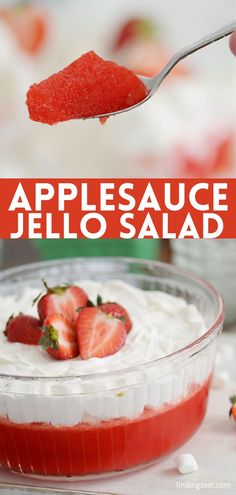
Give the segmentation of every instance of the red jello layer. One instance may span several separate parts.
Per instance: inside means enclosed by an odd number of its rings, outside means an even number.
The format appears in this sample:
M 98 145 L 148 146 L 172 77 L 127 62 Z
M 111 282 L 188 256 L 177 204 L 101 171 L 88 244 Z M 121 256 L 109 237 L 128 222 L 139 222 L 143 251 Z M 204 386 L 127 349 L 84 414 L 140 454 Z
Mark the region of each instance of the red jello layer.
M 193 386 L 191 392 L 187 398 L 173 405 L 167 405 L 158 410 L 146 407 L 142 415 L 133 419 L 124 418 L 115 420 L 100 421 L 96 424 L 81 423 L 75 426 L 69 426 L 57 427 L 43 423 L 17 424 L 6 419 L 0 418 L 0 464 L 15 471 L 39 475 L 62 476 L 73 476 L 94 474 L 131 468 L 137 465 L 148 462 L 176 448 L 188 439 L 198 427 L 205 415 L 210 379 L 200 386 Z

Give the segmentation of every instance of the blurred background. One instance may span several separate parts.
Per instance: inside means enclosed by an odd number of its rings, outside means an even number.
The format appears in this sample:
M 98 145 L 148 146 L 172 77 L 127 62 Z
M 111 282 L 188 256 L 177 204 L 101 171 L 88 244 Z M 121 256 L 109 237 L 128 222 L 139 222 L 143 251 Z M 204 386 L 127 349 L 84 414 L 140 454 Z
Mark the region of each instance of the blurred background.
M 182 62 L 166 80 L 157 95 L 139 109 L 109 120 L 103 128 L 97 121 L 72 121 L 52 127 L 30 122 L 25 104 L 25 94 L 30 84 L 39 81 L 67 65 L 83 53 L 92 49 L 105 58 L 110 58 L 144 75 L 155 75 L 177 50 L 230 21 L 236 16 L 236 0 L 175 0 L 52 0 L 26 1 L 0 0 L 0 172 L 1 176 L 48 177 L 105 177 L 116 176 L 145 177 L 149 176 L 178 177 L 228 176 L 234 174 L 233 147 L 236 105 L 235 87 L 236 79 L 236 63 L 228 47 L 228 39 L 215 43 Z
M 105 58 L 114 60 L 139 73 L 151 76 L 159 72 L 168 60 L 177 50 L 236 18 L 236 0 L 158 0 L 48 0 L 28 1 L 0 0 L 0 177 L 219 177 L 236 176 L 236 132 L 236 62 L 228 46 L 228 38 L 201 51 L 179 64 L 161 87 L 157 95 L 139 109 L 109 120 L 105 126 L 99 125 L 98 121 L 72 121 L 52 127 L 30 122 L 25 104 L 25 94 L 30 84 L 42 80 L 71 62 L 85 52 L 92 49 Z M 169 243 L 150 240 L 103 240 L 97 241 L 77 240 L 44 240 L 35 242 L 27 241 L 8 241 L 1 244 L 2 266 L 7 267 L 34 260 L 79 255 L 122 255 L 171 260 Z M 236 279 L 231 268 L 225 271 L 225 258 L 236 267 L 236 241 L 178 241 L 172 244 L 172 261 L 191 268 L 209 279 L 228 294 L 236 291 Z M 222 289 L 222 280 L 227 273 L 226 289 Z M 236 319 L 236 305 L 233 301 Z

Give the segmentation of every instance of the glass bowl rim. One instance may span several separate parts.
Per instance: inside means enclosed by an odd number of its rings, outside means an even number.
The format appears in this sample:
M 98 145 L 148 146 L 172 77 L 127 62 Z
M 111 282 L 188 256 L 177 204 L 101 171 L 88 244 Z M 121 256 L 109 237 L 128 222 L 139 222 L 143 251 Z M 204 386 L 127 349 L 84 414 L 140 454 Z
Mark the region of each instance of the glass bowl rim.
M 64 382 L 77 379 L 81 382 L 91 380 L 105 379 L 120 374 L 136 372 L 141 368 L 143 372 L 145 369 L 157 364 L 163 365 L 175 359 L 179 358 L 187 352 L 193 351 L 193 355 L 198 352 L 203 348 L 198 349 L 198 347 L 211 337 L 223 324 L 224 318 L 224 305 L 223 300 L 219 292 L 207 281 L 203 278 L 188 270 L 177 267 L 171 263 L 142 258 L 135 258 L 119 256 L 91 256 L 86 257 L 79 257 L 61 258 L 53 260 L 49 260 L 29 263 L 6 269 L 0 271 L 0 285 L 6 277 L 10 280 L 11 275 L 15 276 L 23 271 L 30 272 L 35 269 L 46 268 L 47 266 L 54 267 L 62 263 L 72 265 L 77 262 L 119 262 L 123 262 L 127 264 L 146 265 L 152 267 L 166 269 L 177 275 L 185 277 L 193 281 L 207 290 L 213 296 L 218 307 L 218 312 L 214 322 L 202 335 L 190 343 L 174 352 L 165 356 L 158 358 L 125 368 L 112 371 L 99 372 L 95 374 L 92 373 L 83 375 L 53 376 L 35 376 L 15 375 L 0 373 L 0 379 L 21 380 L 27 382 L 32 381 L 49 381 Z M 156 277 L 159 275 L 153 275 Z

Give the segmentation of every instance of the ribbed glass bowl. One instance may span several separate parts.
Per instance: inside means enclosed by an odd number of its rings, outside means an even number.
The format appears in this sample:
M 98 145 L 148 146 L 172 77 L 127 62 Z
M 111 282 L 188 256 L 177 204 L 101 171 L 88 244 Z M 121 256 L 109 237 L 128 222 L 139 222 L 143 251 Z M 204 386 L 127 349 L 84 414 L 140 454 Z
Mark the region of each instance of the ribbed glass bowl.
M 31 264 L 0 272 L 0 296 L 15 294 L 20 297 L 25 287 L 41 287 L 41 280 L 46 278 L 49 285 L 86 279 L 102 281 L 118 279 L 145 290 L 159 290 L 185 299 L 187 303 L 194 304 L 204 319 L 207 330 L 205 334 L 189 345 L 168 356 L 135 366 L 96 374 L 68 377 L 27 377 L 0 375 L 0 464 L 13 471 L 35 476 L 66 477 L 87 477 L 126 470 L 148 463 L 176 448 L 190 437 L 202 422 L 205 414 L 210 382 L 214 365 L 217 341 L 222 329 L 224 315 L 221 297 L 210 285 L 192 274 L 167 264 L 152 261 L 111 258 L 77 258 Z

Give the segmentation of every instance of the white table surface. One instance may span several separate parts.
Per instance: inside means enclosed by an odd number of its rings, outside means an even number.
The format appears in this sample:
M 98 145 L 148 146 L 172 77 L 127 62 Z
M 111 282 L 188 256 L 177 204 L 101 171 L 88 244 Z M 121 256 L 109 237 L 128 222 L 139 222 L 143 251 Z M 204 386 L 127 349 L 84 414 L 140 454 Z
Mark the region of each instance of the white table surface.
M 93 481 L 74 482 L 70 481 L 64 482 L 56 482 L 38 481 L 25 477 L 9 473 L 5 471 L 0 471 L 0 495 L 26 495 L 30 493 L 45 494 L 51 493 L 50 489 L 53 489 L 52 493 L 81 494 L 88 494 L 93 493 L 103 495 L 109 494 L 120 495 L 171 495 L 184 492 L 188 494 L 195 494 L 201 491 L 205 494 L 218 494 L 236 493 L 236 423 L 229 420 L 228 413 L 230 405 L 229 396 L 236 393 L 236 359 L 224 365 L 230 373 L 230 381 L 225 388 L 211 390 L 209 405 L 206 417 L 198 432 L 183 446 L 176 452 L 165 457 L 151 466 L 135 472 Z M 200 469 L 195 473 L 183 476 L 176 471 L 174 459 L 177 453 L 185 452 L 193 453 L 198 463 Z M 234 346 L 236 357 L 236 331 L 222 335 L 221 342 L 230 344 Z M 38 489 L 29 488 L 34 486 Z

